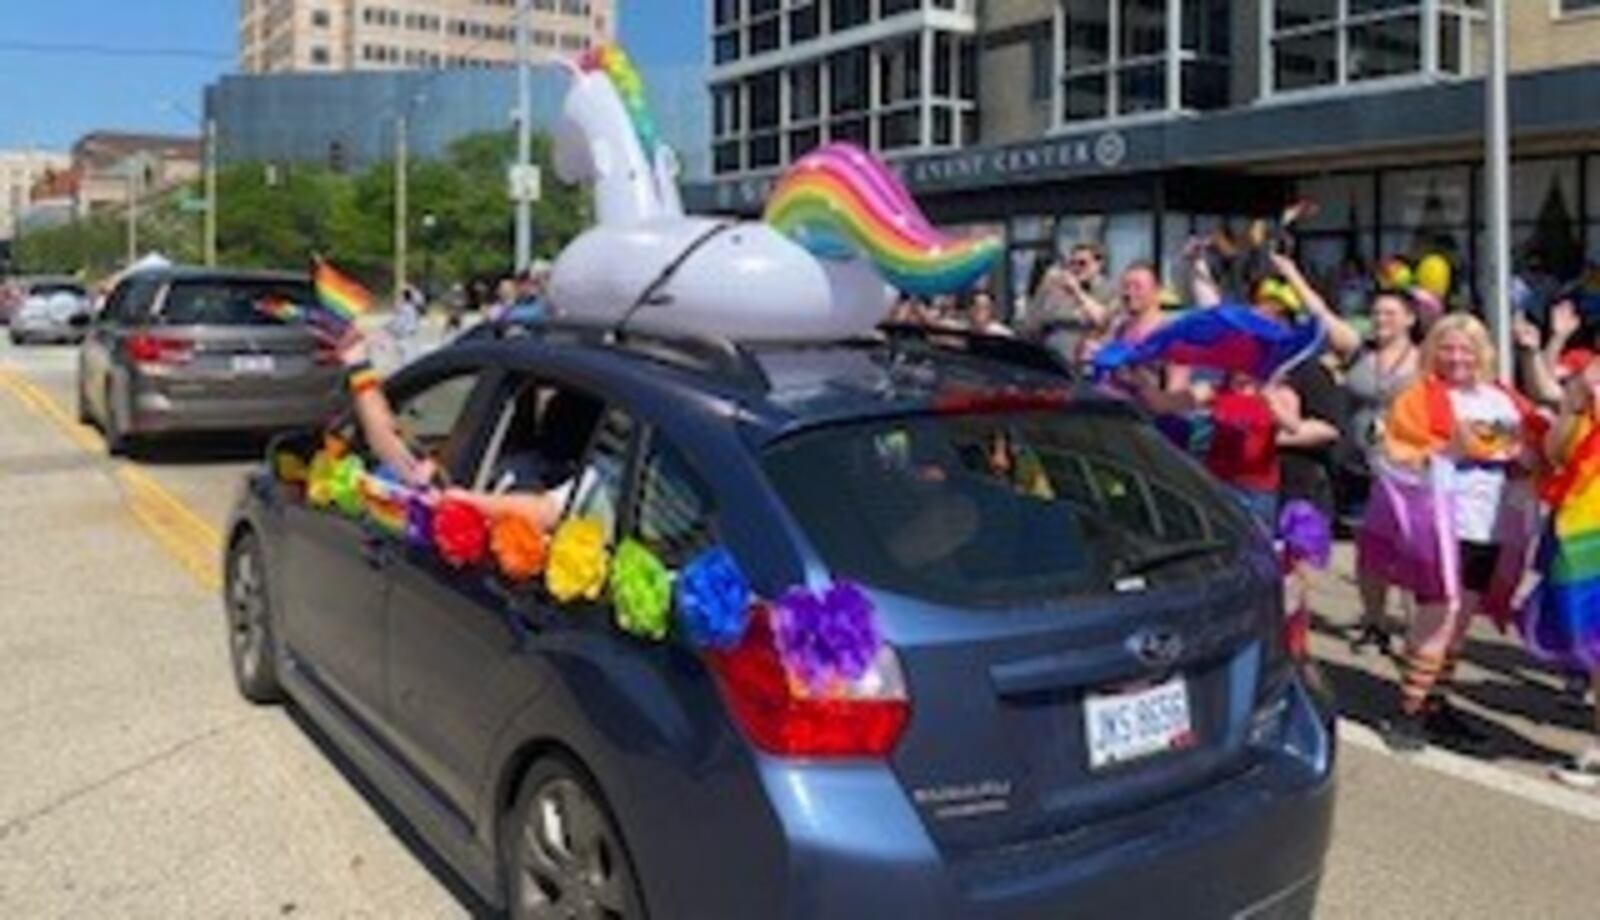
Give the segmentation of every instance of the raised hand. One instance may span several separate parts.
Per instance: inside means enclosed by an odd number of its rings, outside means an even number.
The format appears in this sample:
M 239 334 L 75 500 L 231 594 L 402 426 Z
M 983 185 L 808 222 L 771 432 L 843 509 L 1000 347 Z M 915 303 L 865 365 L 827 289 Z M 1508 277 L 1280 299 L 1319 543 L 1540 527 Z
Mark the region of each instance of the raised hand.
M 1567 342 L 1580 328 L 1583 323 L 1573 302 L 1569 300 L 1564 300 L 1552 307 L 1551 312 L 1551 324 L 1552 338 L 1563 343 Z

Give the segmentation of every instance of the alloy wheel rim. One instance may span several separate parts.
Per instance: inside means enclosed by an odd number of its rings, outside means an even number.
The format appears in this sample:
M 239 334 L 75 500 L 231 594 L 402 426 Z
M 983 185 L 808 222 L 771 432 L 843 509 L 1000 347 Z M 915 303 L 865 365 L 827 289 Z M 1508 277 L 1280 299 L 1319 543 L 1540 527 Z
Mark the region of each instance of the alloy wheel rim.
M 541 920 L 610 920 L 627 917 L 627 886 L 619 846 L 598 803 L 573 780 L 561 777 L 544 785 L 536 795 L 521 835 L 518 898 L 524 915 Z
M 254 554 L 246 548 L 235 553 L 229 592 L 230 638 L 236 662 L 242 676 L 248 679 L 253 678 L 259 668 L 265 630 L 264 617 L 264 597 Z

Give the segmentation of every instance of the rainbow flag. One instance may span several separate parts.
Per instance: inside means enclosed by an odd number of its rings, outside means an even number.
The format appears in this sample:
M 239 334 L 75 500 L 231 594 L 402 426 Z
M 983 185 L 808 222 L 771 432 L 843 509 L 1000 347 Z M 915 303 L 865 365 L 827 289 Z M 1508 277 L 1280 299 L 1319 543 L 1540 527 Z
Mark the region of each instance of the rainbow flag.
M 325 260 L 316 258 L 313 270 L 313 283 L 318 301 L 323 309 L 345 325 L 349 325 L 372 308 L 375 299 L 361 284 L 341 272 Z
M 1525 642 L 1537 656 L 1568 668 L 1590 670 L 1600 668 L 1600 424 L 1590 422 L 1562 470 L 1545 485 L 1545 498 L 1554 509 L 1537 557 L 1537 568 L 1544 578 L 1525 606 L 1521 625 Z
M 1138 343 L 1117 342 L 1106 346 L 1094 355 L 1094 369 L 1101 377 L 1121 368 L 1159 361 L 1206 369 L 1246 374 L 1260 381 L 1271 380 L 1321 352 L 1325 335 L 1321 324 L 1311 319 L 1289 327 L 1243 306 L 1227 305 L 1213 308 L 1193 310 L 1180 315 Z
M 284 298 L 275 296 L 270 296 L 256 302 L 255 306 L 257 310 L 263 314 L 286 324 L 291 324 L 305 321 L 306 315 L 304 308 L 291 302 Z
M 367 473 L 359 480 L 359 489 L 367 517 L 378 529 L 392 536 L 403 536 L 406 532 L 411 489 L 379 475 Z

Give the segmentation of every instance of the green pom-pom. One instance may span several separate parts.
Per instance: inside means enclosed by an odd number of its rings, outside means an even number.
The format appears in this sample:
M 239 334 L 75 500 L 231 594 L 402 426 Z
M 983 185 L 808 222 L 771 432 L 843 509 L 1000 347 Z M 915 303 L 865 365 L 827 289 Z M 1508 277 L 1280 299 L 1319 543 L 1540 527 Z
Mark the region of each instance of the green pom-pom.
M 340 512 L 351 517 L 359 517 L 365 513 L 365 504 L 360 488 L 360 481 L 365 471 L 361 459 L 352 455 L 336 461 L 328 481 L 328 496 L 332 503 Z
M 652 551 L 635 539 L 627 538 L 622 541 L 614 556 L 611 580 L 611 591 L 618 625 L 630 634 L 658 641 L 665 639 L 669 627 L 672 590 L 672 574 Z

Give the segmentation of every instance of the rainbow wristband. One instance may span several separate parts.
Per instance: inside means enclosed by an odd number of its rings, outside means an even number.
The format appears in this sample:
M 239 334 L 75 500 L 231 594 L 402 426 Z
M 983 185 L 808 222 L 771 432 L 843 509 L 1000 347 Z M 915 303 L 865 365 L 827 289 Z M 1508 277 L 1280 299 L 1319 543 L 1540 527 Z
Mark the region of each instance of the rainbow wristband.
M 381 383 L 381 378 L 377 371 L 367 361 L 350 367 L 347 380 L 350 391 L 354 394 L 359 395 L 379 387 Z

